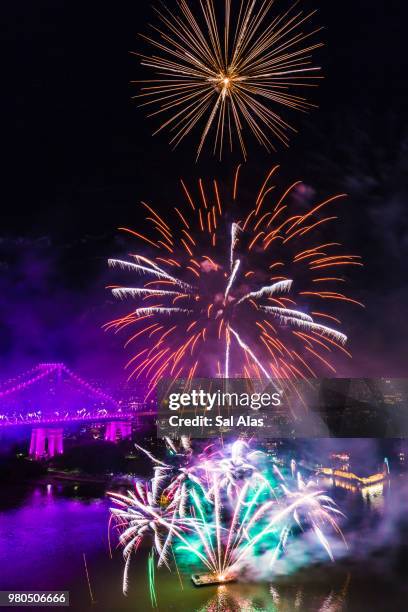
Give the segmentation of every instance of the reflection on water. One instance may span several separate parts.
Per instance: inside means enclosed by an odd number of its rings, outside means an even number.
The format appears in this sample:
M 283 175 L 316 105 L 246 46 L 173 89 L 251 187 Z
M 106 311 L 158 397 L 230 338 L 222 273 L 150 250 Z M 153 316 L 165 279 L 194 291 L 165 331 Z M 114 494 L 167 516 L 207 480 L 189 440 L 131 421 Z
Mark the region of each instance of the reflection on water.
M 348 574 L 342 586 L 331 590 L 327 593 L 318 594 L 308 586 L 302 585 L 300 587 L 275 585 L 270 585 L 267 591 L 261 595 L 258 591 L 256 594 L 240 593 L 233 587 L 225 585 L 219 586 L 214 596 L 196 612 L 289 612 L 311 610 L 318 612 L 341 612 L 345 607 L 350 580 L 350 574 Z
M 32 588 L 39 587 L 47 588 L 51 584 L 61 589 L 71 574 L 77 573 L 82 550 L 92 554 L 101 549 L 102 537 L 106 533 L 101 531 L 102 525 L 106 523 L 107 506 L 103 499 L 82 498 L 75 495 L 73 488 L 67 489 L 49 484 L 28 489 L 17 488 L 7 491 L 7 509 L 2 509 L 3 498 L 0 505 L 0 586 L 12 588 Z
M 302 586 L 296 589 L 291 600 L 287 597 L 283 598 L 278 586 L 271 586 L 270 590 L 272 597 L 274 606 L 272 609 L 278 612 L 285 612 L 288 610 L 301 610 L 310 609 L 310 599 L 311 595 L 310 591 Z M 313 595 L 313 609 L 317 612 L 339 612 L 344 609 L 350 581 L 350 574 L 348 574 L 343 585 L 337 589 L 331 589 L 327 595 Z
M 325 489 L 331 490 L 333 486 L 338 489 L 342 489 L 358 496 L 361 496 L 364 502 L 380 512 L 384 510 L 385 502 L 385 497 L 391 486 L 390 478 L 371 485 L 358 487 L 342 479 L 322 477 L 319 481 Z
M 371 503 L 372 507 L 380 511 L 384 510 L 384 486 L 388 486 L 388 483 L 379 483 L 376 485 L 372 485 L 368 487 L 363 487 L 361 490 L 361 494 L 363 498 L 366 503 Z

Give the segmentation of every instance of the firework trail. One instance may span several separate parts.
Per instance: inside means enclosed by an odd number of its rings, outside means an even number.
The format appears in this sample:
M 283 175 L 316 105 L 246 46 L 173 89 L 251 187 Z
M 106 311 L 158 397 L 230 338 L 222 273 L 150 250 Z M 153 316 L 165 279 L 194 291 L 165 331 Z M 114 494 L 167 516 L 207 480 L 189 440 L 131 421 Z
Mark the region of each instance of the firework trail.
M 163 503 L 163 499 L 157 496 L 158 491 L 157 484 L 157 475 L 151 481 L 145 482 L 137 481 L 133 491 L 128 491 L 126 495 L 118 493 L 108 493 L 117 507 L 111 509 L 116 526 L 120 531 L 119 541 L 123 548 L 123 553 L 125 561 L 125 567 L 123 579 L 123 592 L 126 593 L 128 588 L 128 571 L 132 553 L 136 552 L 144 538 L 152 538 L 153 548 L 159 556 L 158 566 L 165 565 L 170 569 L 169 560 L 172 539 L 175 536 L 196 554 L 200 554 L 186 539 L 185 534 L 192 529 L 199 529 L 199 521 L 181 515 L 180 511 L 184 503 L 176 496 L 168 503 Z M 185 488 L 181 487 L 178 491 L 181 495 L 186 495 Z
M 160 25 L 152 27 L 154 36 L 141 36 L 155 49 L 152 55 L 141 55 L 141 64 L 154 72 L 154 78 L 142 82 L 140 94 L 135 97 L 141 100 L 140 106 L 152 108 L 149 116 L 164 115 L 163 121 L 155 133 L 167 128 L 173 133 L 170 142 L 174 147 L 192 131 L 200 126 L 201 133 L 197 150 L 197 159 L 207 138 L 214 134 L 213 153 L 218 152 L 221 159 L 225 141 L 232 151 L 234 141 L 238 141 L 242 153 L 246 158 L 245 129 L 249 130 L 259 143 L 269 150 L 273 147 L 273 139 L 288 145 L 288 132 L 294 130 L 279 113 L 282 107 L 304 112 L 314 106 L 292 90 L 317 86 L 320 68 L 312 65 L 311 55 L 322 43 L 312 42 L 320 28 L 305 30 L 315 12 L 306 13 L 296 8 L 297 3 L 281 15 L 271 15 L 272 0 L 233 3 L 229 0 L 225 0 L 223 15 L 217 14 L 212 0 L 200 2 L 201 11 L 194 11 L 185 0 L 180 0 L 176 7 L 156 9 Z
M 330 497 L 312 480 L 305 482 L 298 472 L 286 478 L 275 464 L 268 460 L 262 469 L 254 464 L 255 456 L 265 454 L 250 449 L 247 443 L 239 440 L 232 444 L 221 446 L 215 443 L 210 451 L 203 451 L 196 456 L 189 451 L 187 471 L 196 475 L 194 480 L 177 482 L 177 469 L 160 487 L 160 502 L 155 501 L 152 492 L 154 485 L 137 481 L 134 490 L 126 494 L 108 493 L 117 507 L 111 509 L 119 534 L 119 542 L 123 545 L 125 559 L 124 590 L 127 591 L 127 577 L 131 554 L 136 553 L 142 538 L 149 537 L 158 559 L 158 566 L 164 564 L 170 569 L 170 551 L 174 550 L 177 556 L 191 567 L 202 566 L 221 582 L 236 576 L 247 568 L 255 568 L 261 557 L 263 564 L 268 563 L 271 575 L 277 558 L 285 552 L 288 540 L 305 531 L 312 530 L 318 543 L 333 561 L 333 555 L 326 533 L 328 529 L 343 537 L 336 518 L 342 515 Z M 177 499 L 181 494 L 185 499 L 182 512 Z M 149 575 L 152 575 L 152 554 L 149 558 Z M 234 481 L 234 494 L 230 495 L 231 477 Z M 206 465 L 202 465 L 203 452 L 207 452 Z
M 345 303 L 361 304 L 343 291 L 349 268 L 362 265 L 360 256 L 345 254 L 342 245 L 326 233 L 337 215 L 326 212 L 328 208 L 340 204 L 344 194 L 328 198 L 304 211 L 295 196 L 301 188 L 298 180 L 277 196 L 271 180 L 279 167 L 275 166 L 267 176 L 245 216 L 237 205 L 239 166 L 235 175 L 232 195 L 225 198 L 229 204 L 225 209 L 216 180 L 209 188 L 200 179 L 196 196 L 181 182 L 186 205 L 174 207 L 167 219 L 145 202 L 147 232 L 121 228 L 143 244 L 149 255 L 131 254 L 129 259 L 109 259 L 109 265 L 140 281 L 135 285 L 116 285 L 111 287 L 113 295 L 121 300 L 133 300 L 137 305 L 129 313 L 107 324 L 106 329 L 131 331 L 124 347 L 138 347 L 126 366 L 130 378 L 144 378 L 148 383 L 148 395 L 161 377 L 191 379 L 195 376 L 236 375 L 246 378 L 263 378 L 296 379 L 316 376 L 324 369 L 335 373 L 332 357 L 338 351 L 351 357 L 345 346 L 348 337 L 337 327 L 342 323 L 332 308 Z

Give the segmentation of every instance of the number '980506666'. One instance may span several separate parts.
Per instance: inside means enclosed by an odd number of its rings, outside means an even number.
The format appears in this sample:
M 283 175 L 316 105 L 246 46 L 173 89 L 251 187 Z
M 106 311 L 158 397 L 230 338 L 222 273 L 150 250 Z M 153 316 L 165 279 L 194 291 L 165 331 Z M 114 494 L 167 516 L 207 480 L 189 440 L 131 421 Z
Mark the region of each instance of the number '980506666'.
M 0 606 L 69 606 L 69 591 L 0 591 Z

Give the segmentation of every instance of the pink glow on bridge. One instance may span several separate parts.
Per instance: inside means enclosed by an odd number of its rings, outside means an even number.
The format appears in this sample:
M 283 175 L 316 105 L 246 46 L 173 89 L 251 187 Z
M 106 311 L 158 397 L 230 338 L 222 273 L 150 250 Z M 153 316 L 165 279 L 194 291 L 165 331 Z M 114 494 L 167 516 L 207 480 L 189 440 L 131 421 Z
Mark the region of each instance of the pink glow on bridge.
M 22 390 L 32 385 L 52 373 L 56 373 L 60 376 L 66 374 L 78 383 L 77 384 L 89 390 L 92 394 L 97 395 L 106 400 L 116 403 L 116 401 L 110 396 L 94 386 L 90 384 L 75 374 L 62 363 L 42 363 L 15 378 L 2 383 L 0 387 L 0 400 L 8 395 L 17 393 Z
M 133 413 L 120 405 L 118 401 L 95 385 L 89 383 L 74 373 L 62 363 L 43 363 L 19 376 L 0 384 L 0 427 L 30 424 L 42 425 L 65 422 L 125 420 L 133 417 Z
M 63 428 L 32 428 L 29 453 L 32 458 L 39 459 L 46 456 L 51 458 L 58 454 L 63 454 Z
M 35 459 L 50 458 L 63 453 L 63 425 L 73 423 L 87 423 L 106 422 L 105 441 L 115 442 L 131 438 L 133 422 L 135 428 L 139 427 L 139 416 L 152 413 L 132 410 L 125 406 L 94 384 L 89 383 L 74 373 L 62 363 L 42 363 L 17 377 L 0 384 L 0 428 L 23 426 L 32 426 L 29 448 L 29 455 Z
M 105 441 L 116 442 L 119 438 L 123 440 L 130 438 L 132 433 L 132 427 L 130 422 L 122 421 L 112 421 L 107 424 L 105 434 Z

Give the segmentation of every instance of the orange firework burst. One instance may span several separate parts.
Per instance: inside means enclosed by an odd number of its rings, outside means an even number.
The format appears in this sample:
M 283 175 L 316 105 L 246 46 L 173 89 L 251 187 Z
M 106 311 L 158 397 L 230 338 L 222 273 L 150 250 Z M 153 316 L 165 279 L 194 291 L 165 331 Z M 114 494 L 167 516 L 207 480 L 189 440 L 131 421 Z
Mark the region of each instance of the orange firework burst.
M 274 148 L 270 136 L 288 145 L 288 132 L 293 129 L 278 112 L 281 106 L 304 112 L 313 106 L 305 98 L 290 92 L 293 87 L 310 87 L 316 84 L 318 67 L 312 66 L 311 53 L 322 44 L 309 42 L 320 28 L 306 32 L 302 29 L 316 11 L 306 13 L 293 7 L 281 15 L 271 16 L 270 10 L 274 0 L 261 0 L 241 1 L 235 10 L 230 0 L 225 0 L 223 24 L 216 14 L 213 0 L 200 1 L 201 14 L 194 12 L 185 0 L 178 0 L 178 11 L 164 6 L 162 11 L 156 9 L 161 25 L 152 27 L 157 37 L 143 36 L 160 54 L 142 55 L 142 64 L 154 70 L 157 76 L 153 79 L 145 81 L 140 94 L 134 97 L 146 99 L 140 106 L 156 106 L 149 116 L 165 114 L 166 118 L 155 133 L 167 127 L 173 132 L 170 142 L 174 147 L 197 126 L 202 125 L 197 152 L 198 157 L 210 132 L 214 133 L 213 154 L 218 150 L 221 159 L 225 140 L 232 151 L 233 141 L 237 140 L 245 158 L 244 127 L 248 127 L 259 143 L 269 149 Z
M 224 211 L 220 190 L 216 181 L 208 186 L 200 179 L 195 195 L 181 182 L 185 203 L 174 208 L 171 221 L 143 201 L 150 233 L 143 233 L 121 227 L 144 244 L 144 249 L 126 259 L 110 259 L 110 265 L 145 280 L 132 286 L 118 285 L 111 287 L 114 297 L 134 299 L 138 305 L 127 314 L 109 323 L 106 327 L 117 331 L 132 330 L 125 346 L 137 346 L 137 350 L 128 363 L 129 377 L 145 377 L 151 390 L 161 377 L 187 377 L 212 375 L 294 379 L 315 376 L 323 368 L 335 373 L 332 357 L 336 350 L 351 356 L 346 348 L 347 336 L 338 329 L 342 321 L 327 307 L 344 302 L 363 305 L 336 287 L 346 282 L 345 272 L 351 267 L 362 265 L 359 255 L 345 254 L 340 244 L 326 235 L 330 223 L 338 218 L 326 210 L 341 202 L 345 194 L 331 197 L 305 210 L 299 202 L 302 186 L 299 180 L 272 199 L 275 187 L 270 183 L 279 166 L 275 166 L 269 173 L 246 216 L 239 216 L 238 198 L 239 166 L 234 176 L 231 203 Z

